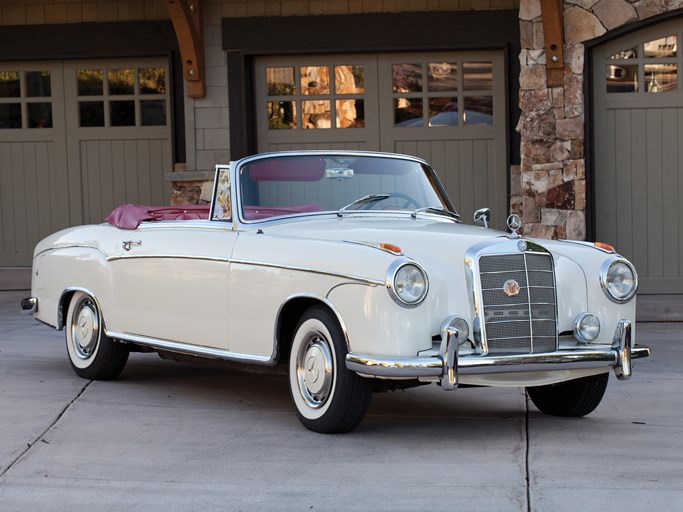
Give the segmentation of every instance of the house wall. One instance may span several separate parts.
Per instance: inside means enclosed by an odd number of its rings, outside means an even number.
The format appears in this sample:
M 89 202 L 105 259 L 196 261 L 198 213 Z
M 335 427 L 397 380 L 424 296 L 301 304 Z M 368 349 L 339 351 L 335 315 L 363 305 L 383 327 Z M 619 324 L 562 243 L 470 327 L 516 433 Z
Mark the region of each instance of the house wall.
M 525 235 L 546 238 L 563 238 L 583 240 L 587 237 L 586 121 L 588 108 L 584 96 L 587 44 L 614 31 L 658 15 L 683 8 L 683 0 L 568 0 L 564 2 L 564 83 L 562 87 L 547 88 L 546 83 L 546 65 L 540 0 L 521 0 L 519 13 L 521 44 L 520 103 L 521 115 L 517 128 L 522 140 L 520 173 L 513 173 L 511 184 L 511 210 L 522 217 Z

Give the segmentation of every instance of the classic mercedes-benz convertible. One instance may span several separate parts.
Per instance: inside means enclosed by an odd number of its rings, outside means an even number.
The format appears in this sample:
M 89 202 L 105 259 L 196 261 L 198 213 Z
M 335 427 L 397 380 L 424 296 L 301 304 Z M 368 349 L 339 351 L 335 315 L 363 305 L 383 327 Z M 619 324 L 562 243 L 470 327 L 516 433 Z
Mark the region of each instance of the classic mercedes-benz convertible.
M 127 205 L 114 210 L 105 223 L 68 229 L 45 238 L 34 250 L 32 296 L 21 301 L 23 311 L 60 330 L 65 328 L 67 353 L 74 371 L 85 379 L 111 379 L 121 374 L 131 350 L 152 350 L 172 359 L 191 356 L 287 369 L 292 400 L 299 419 L 308 429 L 326 433 L 351 431 L 363 420 L 373 392 L 435 383 L 445 390 L 471 386 L 524 386 L 534 404 L 546 414 L 582 417 L 595 409 L 603 397 L 611 370 L 620 380 L 631 377 L 633 359 L 649 357 L 650 349 L 635 344 L 635 302 L 637 275 L 633 265 L 605 244 L 570 241 L 532 240 L 518 235 L 519 218 L 508 218 L 509 234 L 488 228 L 489 210 L 477 210 L 474 225 L 464 225 L 432 168 L 421 159 L 401 155 L 361 152 L 293 152 L 257 155 L 217 167 L 212 203 L 208 206 L 158 208 Z

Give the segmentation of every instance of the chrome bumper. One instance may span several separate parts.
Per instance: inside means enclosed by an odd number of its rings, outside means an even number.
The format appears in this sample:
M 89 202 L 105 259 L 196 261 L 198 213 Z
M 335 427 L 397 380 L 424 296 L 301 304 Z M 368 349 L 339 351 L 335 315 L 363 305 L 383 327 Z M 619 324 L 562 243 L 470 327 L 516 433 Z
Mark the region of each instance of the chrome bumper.
M 38 300 L 36 297 L 31 297 L 22 299 L 21 304 L 21 314 L 31 314 L 37 312 Z
M 650 348 L 643 346 L 631 346 L 631 321 L 623 320 L 618 323 L 611 348 L 600 348 L 578 347 L 572 350 L 564 350 L 548 353 L 496 356 L 484 355 L 457 357 L 458 338 L 463 334 L 452 328 L 447 331 L 438 354 L 426 356 L 408 357 L 388 357 L 351 353 L 346 355 L 346 365 L 349 370 L 365 375 L 380 377 L 411 379 L 423 377 L 439 377 L 444 390 L 457 388 L 459 375 L 467 375 L 576 369 L 613 368 L 617 377 L 621 380 L 630 378 L 632 371 L 632 359 L 646 358 L 650 356 Z

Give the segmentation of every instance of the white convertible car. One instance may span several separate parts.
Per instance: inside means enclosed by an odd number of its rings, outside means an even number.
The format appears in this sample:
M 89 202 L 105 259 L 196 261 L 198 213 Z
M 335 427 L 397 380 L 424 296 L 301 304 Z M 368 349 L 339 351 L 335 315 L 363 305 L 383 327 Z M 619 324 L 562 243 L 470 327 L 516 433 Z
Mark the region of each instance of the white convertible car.
M 509 217 L 510 234 L 487 228 L 490 213 L 485 208 L 475 213 L 475 226 L 463 225 L 433 169 L 425 161 L 408 156 L 363 152 L 295 152 L 258 155 L 217 167 L 212 204 L 206 207 L 119 207 L 103 224 L 71 228 L 47 237 L 34 249 L 32 296 L 22 301 L 21 310 L 58 329 L 65 328 L 68 357 L 75 372 L 86 379 L 111 379 L 121 374 L 131 350 L 153 350 L 165 357 L 187 360 L 188 356 L 285 368 L 296 413 L 306 428 L 325 433 L 350 431 L 363 420 L 373 391 L 405 388 L 434 382 L 445 390 L 473 386 L 523 386 L 540 411 L 559 416 L 581 416 L 590 413 L 602 399 L 611 370 L 620 380 L 631 377 L 633 359 L 649 357 L 650 349 L 635 344 L 635 297 L 638 279 L 634 266 L 605 244 L 570 241 L 533 240 L 518 236 L 519 218 Z

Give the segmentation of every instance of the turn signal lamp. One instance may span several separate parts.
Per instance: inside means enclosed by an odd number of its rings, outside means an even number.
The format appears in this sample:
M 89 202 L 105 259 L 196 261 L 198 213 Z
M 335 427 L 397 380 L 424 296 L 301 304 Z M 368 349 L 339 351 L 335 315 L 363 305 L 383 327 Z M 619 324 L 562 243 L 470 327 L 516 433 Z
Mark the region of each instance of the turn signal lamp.
M 387 243 L 380 243 L 379 246 L 382 249 L 398 255 L 402 254 L 402 251 L 400 247 L 393 244 Z
M 598 248 L 606 251 L 612 253 L 616 252 L 615 251 L 614 247 L 606 243 L 600 242 L 595 242 L 594 245 Z

